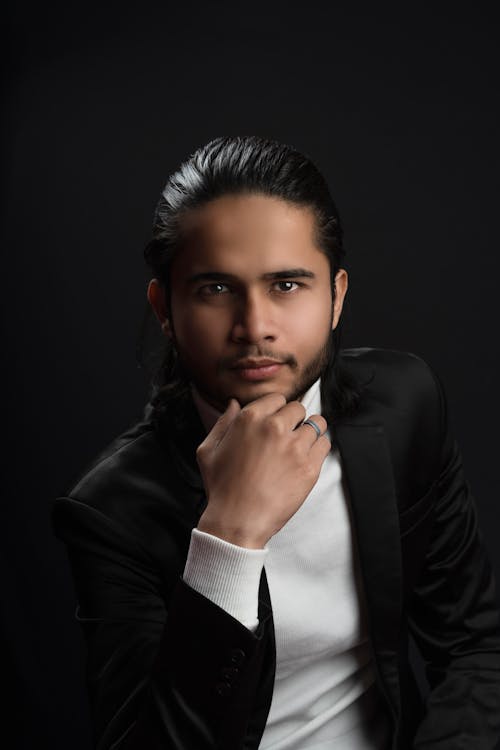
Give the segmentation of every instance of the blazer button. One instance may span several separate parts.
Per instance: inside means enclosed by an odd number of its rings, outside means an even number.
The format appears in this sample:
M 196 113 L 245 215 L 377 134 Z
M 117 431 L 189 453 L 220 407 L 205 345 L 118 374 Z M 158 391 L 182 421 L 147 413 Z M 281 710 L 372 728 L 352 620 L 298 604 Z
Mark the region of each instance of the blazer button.
M 240 670 L 236 667 L 225 667 L 221 669 L 221 676 L 230 683 L 234 682 L 237 678 L 240 672 Z
M 241 666 L 245 660 L 246 656 L 244 650 L 237 648 L 233 648 L 230 653 L 230 660 L 233 665 L 237 666 Z
M 218 694 L 223 697 L 229 696 L 232 692 L 232 688 L 230 684 L 226 682 L 220 682 L 216 684 L 215 689 Z

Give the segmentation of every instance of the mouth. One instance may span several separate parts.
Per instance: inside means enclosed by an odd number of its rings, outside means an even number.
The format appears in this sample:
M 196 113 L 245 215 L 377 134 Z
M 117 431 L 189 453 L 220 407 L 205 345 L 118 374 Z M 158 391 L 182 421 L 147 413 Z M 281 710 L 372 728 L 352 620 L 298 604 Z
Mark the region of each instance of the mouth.
M 251 381 L 265 380 L 272 377 L 277 374 L 285 363 L 275 360 L 264 358 L 262 359 L 249 359 L 241 360 L 234 365 L 231 369 L 236 373 L 238 377 L 244 380 Z

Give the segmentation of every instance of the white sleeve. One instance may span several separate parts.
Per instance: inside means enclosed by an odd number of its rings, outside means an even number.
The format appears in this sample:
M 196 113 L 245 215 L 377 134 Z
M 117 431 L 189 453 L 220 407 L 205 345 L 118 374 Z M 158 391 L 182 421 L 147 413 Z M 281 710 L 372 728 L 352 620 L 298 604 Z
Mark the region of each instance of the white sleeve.
M 254 633 L 258 625 L 258 593 L 261 574 L 268 548 L 258 549 L 249 549 L 232 544 L 213 535 L 193 528 L 186 562 L 183 575 L 183 579 L 187 584 L 226 611 Z

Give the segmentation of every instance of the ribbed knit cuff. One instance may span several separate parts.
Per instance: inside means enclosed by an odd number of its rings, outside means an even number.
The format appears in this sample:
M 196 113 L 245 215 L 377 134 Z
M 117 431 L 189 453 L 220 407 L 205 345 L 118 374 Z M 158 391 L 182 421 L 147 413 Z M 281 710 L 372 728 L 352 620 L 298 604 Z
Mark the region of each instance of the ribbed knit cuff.
M 268 549 L 249 549 L 235 545 L 203 531 L 193 528 L 183 578 L 187 584 L 219 606 L 252 631 L 258 627 L 258 594 L 261 573 Z

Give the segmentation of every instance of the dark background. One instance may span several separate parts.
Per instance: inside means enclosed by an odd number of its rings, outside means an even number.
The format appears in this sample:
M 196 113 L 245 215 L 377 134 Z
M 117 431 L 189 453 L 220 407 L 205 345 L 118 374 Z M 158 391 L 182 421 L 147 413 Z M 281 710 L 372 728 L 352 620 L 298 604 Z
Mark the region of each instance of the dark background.
M 479 508 L 485 541 L 500 579 L 498 439 L 499 409 L 497 308 L 499 301 L 497 230 L 499 193 L 498 98 L 498 25 L 493 16 L 494 4 L 437 7 L 420 3 L 408 7 L 328 3 L 195 3 L 188 0 L 179 4 L 93 5 L 19 3 L 8 11 L 9 45 L 4 46 L 2 227 L 3 425 L 5 467 L 2 534 L 2 673 L 13 703 L 3 726 L 15 730 L 15 747 L 89 750 L 90 736 L 84 689 L 83 642 L 74 616 L 75 598 L 63 545 L 52 536 L 49 515 L 52 498 L 65 493 L 88 461 L 141 413 L 148 396 L 148 374 L 135 363 L 136 339 L 146 305 L 147 274 L 141 251 L 149 238 L 153 209 L 169 173 L 201 144 L 218 135 L 259 134 L 290 143 L 310 156 L 325 174 L 344 221 L 350 286 L 344 320 L 344 345 L 379 346 L 413 351 L 426 359 L 440 375 L 447 389 L 453 422 Z

